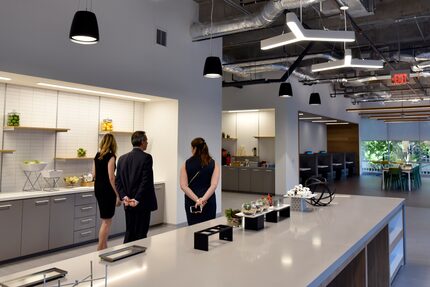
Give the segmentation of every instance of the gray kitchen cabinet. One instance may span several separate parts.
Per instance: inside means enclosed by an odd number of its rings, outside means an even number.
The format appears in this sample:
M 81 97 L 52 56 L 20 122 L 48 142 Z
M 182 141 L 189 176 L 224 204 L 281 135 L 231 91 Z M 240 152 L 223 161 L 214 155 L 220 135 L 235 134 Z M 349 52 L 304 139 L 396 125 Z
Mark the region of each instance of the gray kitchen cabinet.
M 75 198 L 74 195 L 66 195 L 62 196 L 56 196 L 51 198 L 50 209 L 50 216 L 49 245 L 49 249 L 53 249 L 73 244 L 74 211 Z
M 164 209 L 165 195 L 165 191 L 164 184 L 158 184 L 156 185 L 155 186 L 155 191 L 157 199 L 158 206 L 157 210 L 151 213 L 150 226 L 154 225 L 161 224 L 164 222 Z
M 86 229 L 74 232 L 74 243 L 80 243 L 96 239 L 96 232 L 95 228 L 89 228 L 91 229 Z
M 0 202 L 0 228 L 1 232 L 0 241 L 0 261 L 6 260 L 20 256 L 21 244 L 22 222 L 22 200 L 15 201 L 10 201 Z
M 87 192 L 78 194 L 75 195 L 75 204 L 78 205 L 83 205 L 87 204 L 96 203 L 95 193 L 92 190 L 91 192 Z
M 21 240 L 21 256 L 48 250 L 49 244 L 50 204 L 50 197 L 44 197 L 46 198 L 28 199 L 23 201 L 22 235 Z
M 74 210 L 75 218 L 87 217 L 96 215 L 96 203 L 91 203 L 93 204 L 84 204 L 86 205 L 75 206 L 75 212 Z
M 125 219 L 125 212 L 124 207 L 123 205 L 115 209 L 115 213 L 114 216 L 112 220 L 112 224 L 110 234 L 113 235 L 124 233 L 126 228 Z
M 237 191 L 238 189 L 238 168 L 234 167 L 223 166 L 222 169 L 222 189 L 224 190 Z
M 249 192 L 251 187 L 251 169 L 247 168 L 239 168 L 238 173 L 238 191 L 242 191 Z
M 273 169 L 265 169 L 264 172 L 264 188 L 263 193 L 266 194 L 270 193 L 273 194 L 275 193 L 275 170 Z
M 265 187 L 264 183 L 265 175 L 265 171 L 262 169 L 252 169 L 251 172 L 251 181 L 250 179 L 251 184 L 250 191 L 253 193 L 257 193 L 261 194 L 265 193 Z

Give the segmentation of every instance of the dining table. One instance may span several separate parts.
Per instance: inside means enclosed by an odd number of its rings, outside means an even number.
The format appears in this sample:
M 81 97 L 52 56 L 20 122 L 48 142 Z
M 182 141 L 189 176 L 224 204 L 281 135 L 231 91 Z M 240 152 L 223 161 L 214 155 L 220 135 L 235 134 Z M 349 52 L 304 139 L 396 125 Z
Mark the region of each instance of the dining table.
M 411 175 L 413 168 L 411 167 L 400 167 L 402 173 L 406 173 L 408 177 L 408 190 L 410 193 L 411 189 Z M 382 189 L 385 190 L 385 175 L 386 171 L 388 174 L 389 170 L 389 167 L 383 167 L 382 170 Z

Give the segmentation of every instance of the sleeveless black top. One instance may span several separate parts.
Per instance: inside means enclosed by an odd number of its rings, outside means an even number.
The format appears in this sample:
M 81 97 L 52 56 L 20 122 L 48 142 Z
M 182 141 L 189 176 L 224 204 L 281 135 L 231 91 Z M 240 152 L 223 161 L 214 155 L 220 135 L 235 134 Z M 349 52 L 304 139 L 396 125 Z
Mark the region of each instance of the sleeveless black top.
M 212 175 L 214 171 L 215 166 L 215 162 L 212 158 L 208 165 L 203 167 L 201 166 L 200 157 L 194 156 L 186 160 L 185 166 L 188 179 L 188 183 L 190 188 L 199 198 L 203 196 L 211 185 L 211 181 Z M 186 205 L 193 205 L 196 203 L 185 195 L 185 201 Z M 215 192 L 208 200 L 208 202 L 215 200 Z M 197 172 L 199 174 L 196 176 Z

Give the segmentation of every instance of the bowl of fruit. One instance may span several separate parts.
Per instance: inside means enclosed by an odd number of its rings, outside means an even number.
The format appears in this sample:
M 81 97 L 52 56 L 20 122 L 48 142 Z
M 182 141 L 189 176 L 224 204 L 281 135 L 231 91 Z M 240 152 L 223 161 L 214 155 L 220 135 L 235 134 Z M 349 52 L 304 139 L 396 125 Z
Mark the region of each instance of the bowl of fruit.
M 79 180 L 80 180 L 79 177 L 75 176 L 66 176 L 65 178 L 64 176 L 64 181 L 66 185 L 66 186 L 71 187 L 72 187 L 78 184 Z
M 46 167 L 48 163 L 37 160 L 26 160 L 21 163 L 21 167 L 23 171 L 32 172 L 38 172 L 42 170 Z

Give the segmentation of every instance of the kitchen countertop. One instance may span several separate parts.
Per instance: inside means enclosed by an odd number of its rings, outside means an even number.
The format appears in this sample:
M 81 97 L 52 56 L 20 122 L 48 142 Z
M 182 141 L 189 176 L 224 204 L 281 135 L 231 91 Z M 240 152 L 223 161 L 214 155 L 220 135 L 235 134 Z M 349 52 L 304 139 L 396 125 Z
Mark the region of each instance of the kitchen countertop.
M 235 168 L 250 169 L 256 169 L 269 170 L 269 169 L 271 170 L 275 170 L 275 167 L 258 167 L 236 166 L 228 166 L 224 165 L 223 167 L 231 168 Z
M 233 242 L 219 241 L 216 235 L 211 237 L 208 252 L 193 249 L 193 232 L 219 224 L 226 224 L 226 219 L 222 217 L 200 224 L 171 231 L 131 243 L 148 247 L 145 253 L 108 264 L 108 287 L 170 286 L 186 287 L 199 285 L 203 287 L 234 286 L 278 286 L 282 284 L 290 286 L 325 286 L 337 272 L 373 238 L 403 206 L 404 199 L 380 197 L 337 195 L 330 206 L 317 208 L 312 212 L 303 213 L 291 211 L 291 218 L 275 223 L 265 223 L 266 227 L 259 231 L 251 231 L 235 228 L 233 234 Z M 104 276 L 104 265 L 100 260 L 98 251 L 88 254 L 6 276 L 0 279 L 0 283 L 29 273 L 55 267 L 69 271 L 62 283 L 72 283 L 89 275 L 89 263 L 92 259 L 96 278 Z M 106 250 L 101 253 L 125 247 L 121 245 Z M 94 286 L 105 286 L 99 280 Z
M 60 187 L 58 191 L 29 191 L 7 192 L 0 192 L 0 202 L 16 200 L 19 200 L 35 198 L 55 196 L 71 194 L 86 192 L 90 192 L 94 191 L 94 187 L 82 187 L 78 186 L 72 188 Z M 161 184 L 166 183 L 162 181 L 158 181 L 153 184 Z

